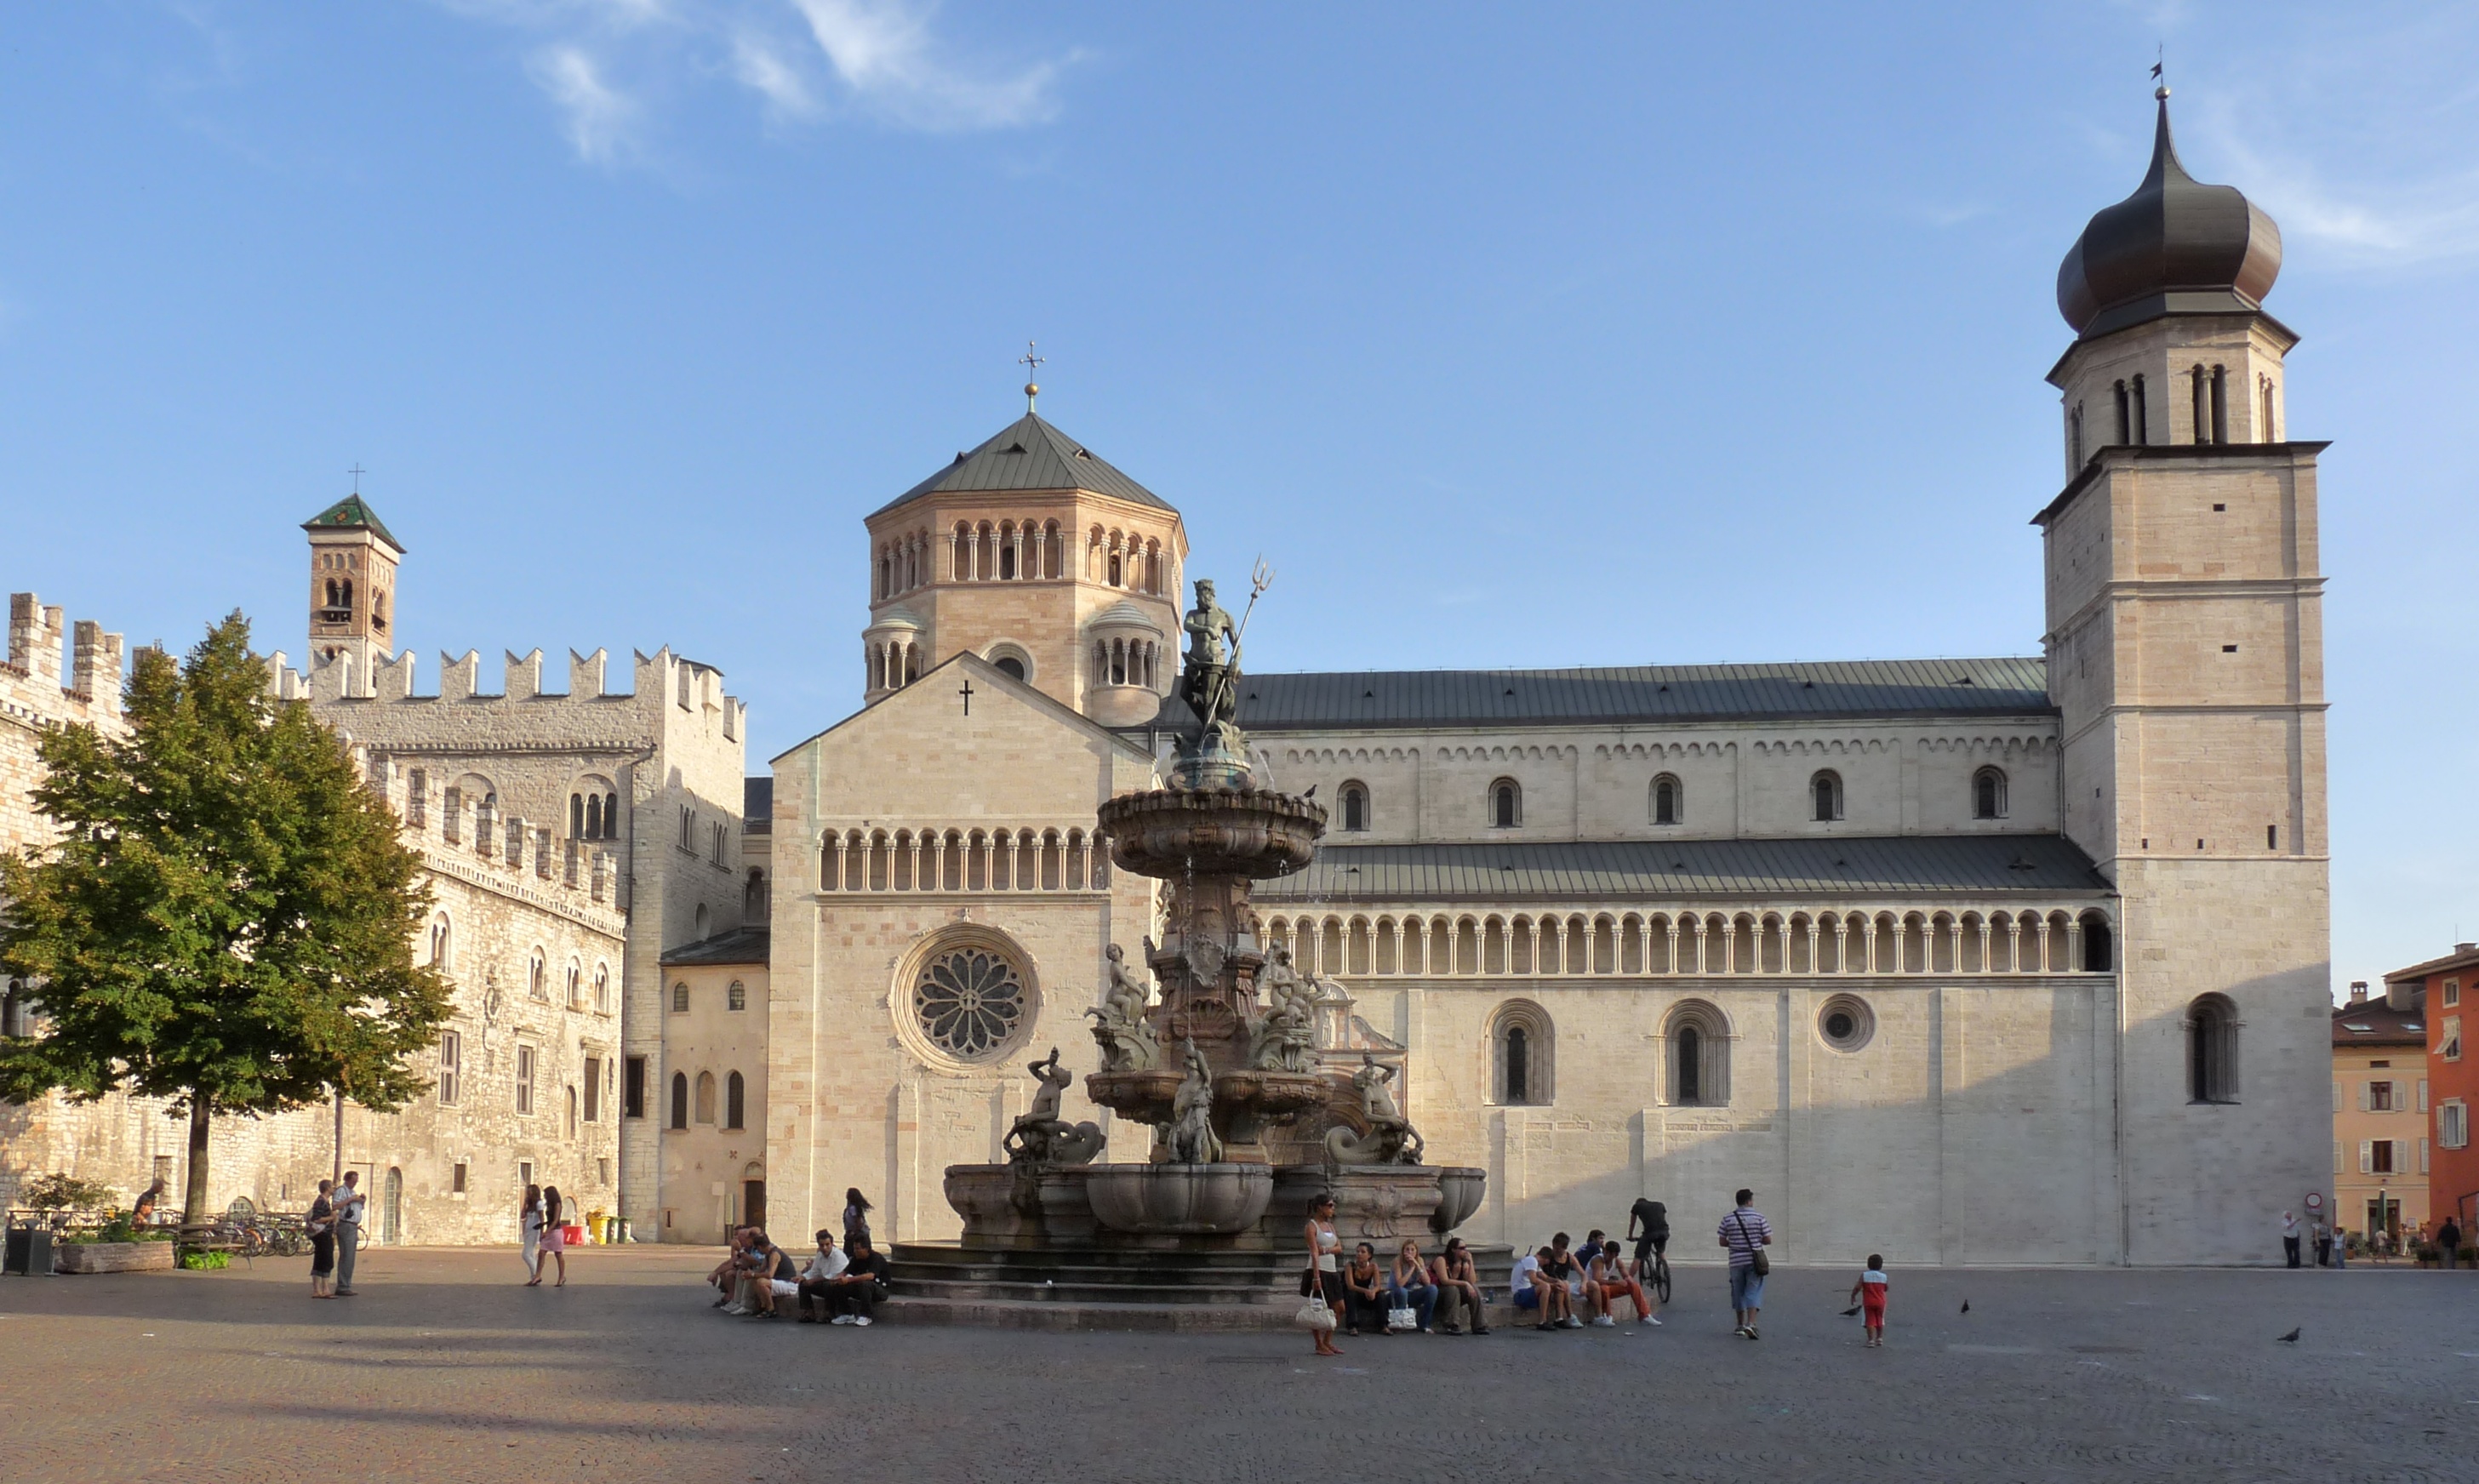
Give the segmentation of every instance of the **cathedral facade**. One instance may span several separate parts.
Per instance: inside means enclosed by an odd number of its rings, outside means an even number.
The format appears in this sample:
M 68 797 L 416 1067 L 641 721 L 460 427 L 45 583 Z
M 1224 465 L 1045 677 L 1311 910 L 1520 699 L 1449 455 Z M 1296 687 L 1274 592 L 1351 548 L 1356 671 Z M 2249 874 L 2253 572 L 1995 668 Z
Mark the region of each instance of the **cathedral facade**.
M 1795 1263 L 1880 1250 L 1898 1264 L 2172 1264 L 2257 1261 L 2277 1215 L 2327 1185 L 2324 1046 L 2329 959 L 2315 454 L 2286 432 L 2282 361 L 2296 338 L 2261 307 L 2280 262 L 2277 229 L 2235 190 L 2194 182 L 2171 143 L 2164 94 L 2151 168 L 2133 197 L 2097 215 L 2059 270 L 2058 304 L 2077 336 L 2049 376 L 2062 394 L 2063 487 L 2032 517 L 2044 542 L 2047 625 L 2039 653 L 1959 660 L 1410 673 L 1250 674 L 1239 707 L 1262 779 L 1327 804 L 1333 826 L 1310 869 L 1258 888 L 1259 935 L 1341 988 L 1367 1043 L 1399 1051 L 1430 1163 L 1486 1167 L 1490 1197 L 1467 1231 L 1515 1243 L 1620 1220 L 1647 1193 L 1693 1224 L 1753 1186 Z M 774 759 L 767 1165 L 779 1221 L 827 1225 L 852 1185 L 878 1196 L 883 1234 L 932 1240 L 958 1229 L 939 1189 L 946 1164 L 990 1162 L 1030 1087 L 1022 1064 L 1055 1046 L 1093 1066 L 1088 1022 L 1112 946 L 1137 963 L 1157 915 L 1144 881 L 1113 880 L 1091 827 L 1099 803 L 1162 777 L 1173 732 L 1195 725 L 1172 692 L 1184 543 L 1175 508 L 1032 412 L 866 520 L 873 572 L 863 711 Z M 1143 1159 L 1147 1136 L 1071 1094 L 1063 1116 L 1111 1129 L 1113 1160 Z

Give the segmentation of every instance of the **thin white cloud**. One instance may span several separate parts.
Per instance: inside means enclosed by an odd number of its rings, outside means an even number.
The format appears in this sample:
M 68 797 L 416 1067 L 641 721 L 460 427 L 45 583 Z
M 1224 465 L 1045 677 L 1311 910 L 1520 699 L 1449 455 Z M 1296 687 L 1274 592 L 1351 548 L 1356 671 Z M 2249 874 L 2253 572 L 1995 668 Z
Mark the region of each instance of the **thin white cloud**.
M 733 38 L 732 74 L 737 81 L 762 95 L 773 108 L 784 115 L 804 117 L 816 112 L 817 101 L 798 64 L 771 39 L 745 32 Z
M 655 101 L 685 95 L 696 84 L 722 80 L 754 95 L 777 120 L 812 120 L 839 115 L 867 116 L 902 128 L 943 133 L 1015 129 L 1056 117 L 1060 77 L 1077 54 L 1032 62 L 985 63 L 957 49 L 935 29 L 936 0 L 434 0 L 449 13 L 528 35 L 527 75 L 559 109 L 563 127 L 580 158 L 600 165 L 647 156 L 642 137 L 659 122 Z
M 593 58 L 576 46 L 561 44 L 546 48 L 529 60 L 528 69 L 534 80 L 563 112 L 565 132 L 581 159 L 594 164 L 611 164 L 620 159 L 629 146 L 629 129 L 637 110 L 633 102 L 607 82 Z
M 1056 115 L 1054 90 L 1061 64 L 1046 61 L 997 73 L 969 71 L 942 58 L 929 28 L 930 7 L 898 0 L 792 0 L 839 79 L 861 103 L 899 122 L 934 131 L 1017 127 Z

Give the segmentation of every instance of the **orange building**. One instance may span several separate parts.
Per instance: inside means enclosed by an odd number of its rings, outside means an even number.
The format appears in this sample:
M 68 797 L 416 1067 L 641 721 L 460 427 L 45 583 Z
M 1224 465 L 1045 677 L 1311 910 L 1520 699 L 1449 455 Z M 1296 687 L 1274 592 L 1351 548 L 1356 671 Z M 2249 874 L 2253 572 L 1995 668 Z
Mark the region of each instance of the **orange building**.
M 2466 1232 L 2479 1212 L 2479 1151 L 2470 1147 L 2470 1109 L 2479 1103 L 2479 1062 L 2464 1056 L 2464 994 L 2479 991 L 2479 943 L 2457 943 L 2452 954 L 2386 975 L 2387 998 L 2415 994 L 2422 1002 L 2426 1087 L 2424 1132 L 2432 1146 L 2428 1169 L 2428 1209 L 2439 1225 L 2445 1215 L 2456 1215 Z

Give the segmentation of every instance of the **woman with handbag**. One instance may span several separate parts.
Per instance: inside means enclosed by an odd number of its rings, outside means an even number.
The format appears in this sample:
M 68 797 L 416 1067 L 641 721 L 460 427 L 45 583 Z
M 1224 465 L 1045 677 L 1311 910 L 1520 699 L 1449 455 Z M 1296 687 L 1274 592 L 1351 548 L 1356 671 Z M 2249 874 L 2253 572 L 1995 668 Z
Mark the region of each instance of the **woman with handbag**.
M 1336 1203 L 1331 1193 L 1321 1193 L 1313 1200 L 1304 1232 L 1310 1261 L 1301 1280 L 1301 1292 L 1308 1300 L 1299 1313 L 1300 1321 L 1312 1331 L 1316 1356 L 1339 1356 L 1343 1353 L 1331 1343 L 1343 1300 L 1343 1287 L 1339 1267 L 1340 1239 L 1334 1225 Z
M 1752 1208 L 1752 1190 L 1741 1188 L 1735 1194 L 1735 1209 L 1718 1227 L 1719 1244 L 1728 1251 L 1731 1300 L 1737 1325 L 1733 1333 L 1752 1341 L 1759 1339 L 1756 1322 L 1761 1306 L 1763 1285 L 1771 1265 L 1763 1250 L 1775 1238 L 1766 1218 Z
M 1387 1293 L 1389 1307 L 1388 1323 L 1390 1330 L 1411 1328 L 1421 1334 L 1432 1333 L 1432 1318 L 1438 1298 L 1438 1289 L 1430 1282 L 1428 1265 L 1415 1240 L 1404 1239 L 1393 1267 Z

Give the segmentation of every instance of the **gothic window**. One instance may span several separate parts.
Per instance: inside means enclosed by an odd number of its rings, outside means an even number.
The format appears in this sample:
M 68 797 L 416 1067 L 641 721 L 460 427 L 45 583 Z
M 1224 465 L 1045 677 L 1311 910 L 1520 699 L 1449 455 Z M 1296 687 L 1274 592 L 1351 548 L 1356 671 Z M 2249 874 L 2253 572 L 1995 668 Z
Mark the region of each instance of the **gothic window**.
M 1521 804 L 1520 787 L 1513 780 L 1501 779 L 1491 784 L 1489 795 L 1490 819 L 1493 829 L 1516 829 L 1521 825 Z
M 2007 811 L 2007 780 L 2005 773 L 1996 767 L 1982 767 L 1974 776 L 1972 784 L 1974 817 L 1984 821 L 2005 818 Z
M 605 795 L 602 816 L 602 830 L 601 838 L 618 839 L 619 803 L 616 793 Z
M 573 960 L 566 968 L 566 1003 L 570 1009 L 583 1009 L 581 967 Z
M 585 834 L 585 802 L 582 795 L 573 793 L 570 802 L 569 834 L 573 838 L 582 838 Z M 599 816 L 599 798 L 596 802 L 596 811 Z
M 964 1061 L 985 1061 L 1003 1051 L 1027 1014 L 1027 996 L 1019 970 L 1006 958 L 986 947 L 966 947 L 935 955 L 920 970 L 913 991 L 913 1010 L 923 1032 L 936 1049 Z
M 371 608 L 371 625 L 374 629 L 384 632 L 387 627 L 386 607 L 387 607 L 386 596 L 385 592 L 374 592 L 372 596 Z
M 426 770 L 417 768 L 409 771 L 406 806 L 406 822 L 417 830 L 426 826 Z
M 683 806 L 679 810 L 678 819 L 679 829 L 678 845 L 682 850 L 694 851 L 694 809 Z
M 461 1047 L 461 1034 L 454 1031 L 443 1032 L 440 1042 L 439 1068 L 436 1086 L 439 1102 L 444 1106 L 455 1106 L 460 1096 Z
M 733 1071 L 728 1076 L 727 1086 L 725 1129 L 739 1130 L 745 1127 L 745 1082 L 741 1072 Z
M 1681 823 L 1682 811 L 1681 786 L 1678 780 L 1671 774 L 1661 774 L 1652 780 L 1650 792 L 1650 809 L 1651 823 L 1658 826 L 1674 826 Z
M 1548 1105 L 1552 1100 L 1554 1031 L 1546 1011 L 1532 1001 L 1515 1000 L 1501 1006 L 1494 1018 L 1491 1034 L 1493 1087 L 1493 1101 L 1503 1106 Z
M 1810 786 L 1813 820 L 1820 822 L 1838 821 L 1844 816 L 1844 802 L 1842 782 L 1837 773 L 1826 769 L 1813 775 Z
M 1669 1101 L 1674 1106 L 1727 1106 L 1729 1099 L 1728 1032 L 1719 1011 L 1707 1002 L 1687 1000 L 1676 1007 L 1670 1015 L 1667 1027 Z
M 1369 798 L 1366 786 L 1356 781 L 1344 783 L 1341 791 L 1342 829 L 1347 832 L 1360 832 L 1369 830 Z
M 763 869 L 758 867 L 751 867 L 744 889 L 744 923 L 763 922 L 767 915 L 768 896 Z
M 697 940 L 703 941 L 709 934 L 710 912 L 705 904 L 700 904 L 695 908 L 694 920 L 694 935 Z
M 534 1111 L 534 1101 L 537 1056 L 535 1047 L 521 1043 L 516 1048 L 515 1095 L 515 1112 L 521 1115 L 530 1115 Z
M 690 988 L 684 982 L 675 984 L 672 993 L 672 1011 L 676 1013 L 686 1013 L 690 1007 Z
M 727 1001 L 728 1011 L 740 1011 L 747 1010 L 747 991 L 744 984 L 739 981 L 734 981 L 729 984 L 727 993 Z
M 677 1130 L 687 1130 L 689 1118 L 689 1099 L 688 1083 L 685 1073 L 676 1073 L 671 1080 L 670 1106 L 668 1121 L 670 1128 Z
M 607 1014 L 612 1009 L 610 992 L 609 972 L 607 965 L 598 963 L 594 978 L 594 1007 L 597 1012 Z
M 2200 996 L 2190 1005 L 2186 1024 L 2189 1092 L 2192 1103 L 2232 1104 L 2238 1102 L 2238 1022 L 2235 1004 L 2226 997 L 2215 993 Z
M 548 1000 L 546 960 L 544 951 L 538 947 L 530 953 L 527 970 L 527 993 L 531 999 Z
M 715 1123 L 717 1111 L 716 1103 L 717 1086 L 711 1072 L 701 1071 L 696 1082 L 694 1121 L 703 1124 Z
M 452 927 L 448 914 L 441 912 L 434 918 L 431 928 L 429 947 L 429 965 L 444 974 L 451 969 Z

